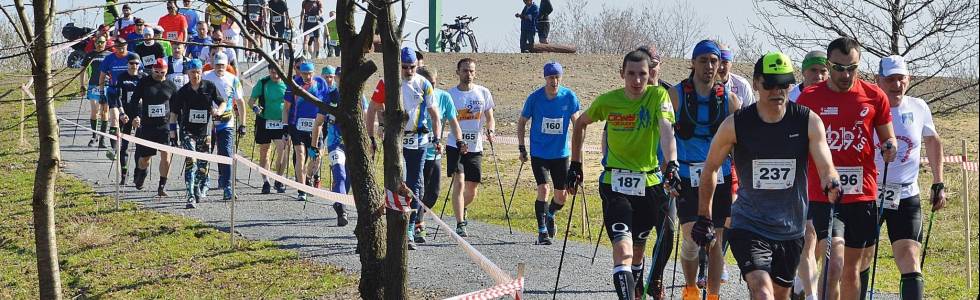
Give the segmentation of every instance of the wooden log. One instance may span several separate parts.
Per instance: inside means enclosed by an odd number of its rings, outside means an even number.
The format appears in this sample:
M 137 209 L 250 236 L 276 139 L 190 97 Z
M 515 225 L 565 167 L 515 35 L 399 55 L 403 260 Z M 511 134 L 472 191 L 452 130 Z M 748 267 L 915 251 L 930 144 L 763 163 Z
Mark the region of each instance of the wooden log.
M 532 45 L 531 53 L 576 53 L 577 51 L 576 47 L 571 45 L 555 44 L 545 44 L 537 43 Z

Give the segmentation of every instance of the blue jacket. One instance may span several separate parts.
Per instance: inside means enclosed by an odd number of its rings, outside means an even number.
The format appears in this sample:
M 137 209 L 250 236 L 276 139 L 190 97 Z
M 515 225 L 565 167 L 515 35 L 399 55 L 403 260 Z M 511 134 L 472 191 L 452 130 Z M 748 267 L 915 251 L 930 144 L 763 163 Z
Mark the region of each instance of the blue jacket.
M 532 2 L 530 5 L 526 5 L 523 9 L 520 15 L 521 17 L 521 31 L 525 31 L 536 32 L 536 28 L 539 15 L 539 10 L 538 5 Z

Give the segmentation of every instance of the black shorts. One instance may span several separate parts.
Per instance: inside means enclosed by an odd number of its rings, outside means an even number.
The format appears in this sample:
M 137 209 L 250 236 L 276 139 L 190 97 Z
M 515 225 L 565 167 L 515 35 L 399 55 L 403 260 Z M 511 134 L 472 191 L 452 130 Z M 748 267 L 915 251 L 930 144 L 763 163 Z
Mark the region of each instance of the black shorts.
M 460 168 L 464 174 L 464 181 L 481 183 L 482 175 L 482 152 L 468 152 L 461 157 L 458 149 L 451 146 L 446 146 L 446 160 L 447 176 L 450 177 L 460 172 Z
M 692 187 L 690 179 L 682 179 L 680 195 L 677 200 L 677 214 L 681 224 L 698 221 L 699 196 L 698 192 L 700 188 Z M 731 214 L 732 197 L 731 188 L 732 180 L 731 176 L 725 176 L 725 183 L 716 185 L 712 203 L 712 211 L 713 223 L 716 228 L 725 227 L 726 220 Z
M 550 159 L 537 158 L 532 156 L 531 159 L 531 169 L 537 185 L 547 184 L 549 175 L 555 190 L 564 190 L 567 182 L 566 178 L 570 160 L 569 157 Z
M 266 129 L 265 125 L 266 121 L 265 119 L 260 117 L 256 117 L 255 121 L 254 130 L 254 140 L 256 144 L 268 144 L 272 142 L 272 140 L 278 140 L 283 139 L 286 133 L 284 129 Z
M 874 201 L 861 202 L 844 204 L 839 204 L 837 214 L 844 227 L 844 233 L 845 247 L 854 248 L 867 248 L 875 245 L 877 232 L 876 220 L 877 218 L 877 209 Z
M 907 239 L 921 241 L 921 227 L 922 223 L 921 214 L 921 207 L 919 195 L 913 196 L 901 199 L 897 210 L 884 209 L 882 216 L 882 222 L 887 222 L 889 240 L 893 243 L 898 240 Z
M 635 244 L 644 242 L 650 234 L 651 229 L 655 226 L 672 226 L 672 222 L 664 222 L 665 218 L 670 215 L 668 197 L 661 185 L 650 186 L 645 189 L 645 196 L 639 196 L 627 195 L 612 191 L 612 185 L 604 183 L 599 183 L 599 194 L 602 201 L 604 221 L 609 239 L 614 243 L 626 238 L 632 238 Z
M 106 101 L 108 105 L 109 108 L 121 108 L 122 106 L 121 100 L 120 97 L 120 93 L 117 89 L 113 89 L 117 91 L 113 92 L 107 91 L 106 94 Z
M 748 273 L 759 270 L 767 272 L 774 283 L 780 286 L 788 288 L 792 286 L 800 259 L 804 242 L 803 238 L 788 240 L 771 240 L 747 230 L 739 229 L 728 229 L 725 234 L 730 246 L 733 255 L 737 262 L 743 277 Z
M 832 231 L 829 225 L 831 221 L 831 210 L 832 204 L 823 202 L 809 202 L 807 213 L 808 220 L 812 221 L 814 227 L 817 240 L 822 240 L 827 238 L 828 232 L 832 232 L 832 236 L 836 238 L 844 237 L 844 223 L 836 216 L 833 217 L 833 224 Z
M 293 146 L 303 145 L 308 148 L 308 147 L 312 146 L 312 132 L 299 131 L 294 127 L 290 126 L 289 129 L 289 135 Z
M 165 145 L 169 145 L 169 131 L 167 127 L 142 127 L 137 130 L 136 137 L 142 139 L 158 143 Z M 147 157 L 156 155 L 157 151 L 155 148 L 144 146 L 140 144 L 136 144 L 135 151 L 136 158 Z
M 318 28 L 308 34 L 307 36 L 311 38 L 318 38 L 320 33 L 320 29 Z M 313 28 L 318 27 L 317 24 L 312 25 L 306 24 L 304 24 L 303 31 L 304 32 Z M 312 42 L 308 42 L 308 44 L 310 43 Z

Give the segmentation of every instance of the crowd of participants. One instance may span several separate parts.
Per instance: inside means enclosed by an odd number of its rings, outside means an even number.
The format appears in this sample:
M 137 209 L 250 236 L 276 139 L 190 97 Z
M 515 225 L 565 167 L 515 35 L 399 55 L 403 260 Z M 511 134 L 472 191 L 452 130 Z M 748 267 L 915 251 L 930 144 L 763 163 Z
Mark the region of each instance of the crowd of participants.
M 862 299 L 867 295 L 882 224 L 887 223 L 892 252 L 901 275 L 900 294 L 903 299 L 922 299 L 924 284 L 921 267 L 922 209 L 937 210 L 945 206 L 941 142 L 925 100 L 906 95 L 911 75 L 903 56 L 887 56 L 879 60 L 876 82 L 860 80 L 861 47 L 853 38 L 838 38 L 823 51 L 811 51 L 797 64 L 784 53 L 771 52 L 757 59 L 750 78 L 731 73 L 734 53 L 727 45 L 708 39 L 695 44 L 690 59 L 690 75 L 674 86 L 659 77 L 663 61 L 654 46 L 643 46 L 624 55 L 620 71 L 623 87 L 601 94 L 585 109 L 571 88 L 563 85 L 564 68 L 554 60 L 542 66 L 542 86 L 528 94 L 516 124 L 521 164 L 529 161 L 537 185 L 534 203 L 539 245 L 550 245 L 557 232 L 555 216 L 582 184 L 584 176 L 598 174 L 598 189 L 603 205 L 604 229 L 613 246 L 612 278 L 619 299 L 639 299 L 643 293 L 662 300 L 665 294 L 665 269 L 672 252 L 682 265 L 682 299 L 718 299 L 722 285 L 730 281 L 723 258 L 731 250 L 753 299 Z M 107 18 L 90 40 L 83 87 L 91 104 L 90 127 L 96 131 L 125 134 L 194 151 L 228 156 L 250 130 L 259 149 L 259 165 L 282 175 L 291 159 L 296 181 L 320 188 L 321 159 L 327 159 L 334 193 L 348 193 L 344 144 L 336 118 L 291 90 L 283 80 L 292 80 L 324 104 L 337 106 L 340 96 L 337 80 L 342 69 L 327 65 L 318 70 L 313 60 L 301 58 L 293 66 L 296 77 L 284 79 L 271 69 L 247 93 L 238 75 L 239 26 L 210 7 L 201 19 L 189 1 L 170 2 L 156 26 L 145 23 L 125 4 L 120 17 Z M 408 116 L 401 145 L 405 184 L 415 197 L 407 233 L 409 249 L 418 249 L 427 237 L 422 208 L 435 206 L 445 169 L 459 236 L 467 237 L 467 207 L 473 203 L 482 180 L 485 141 L 492 147 L 496 137 L 495 105 L 491 90 L 477 83 L 477 61 L 467 57 L 456 62 L 456 82 L 448 91 L 435 88 L 439 72 L 425 64 L 421 53 L 403 47 L 401 55 L 401 106 Z M 287 36 L 291 26 L 284 0 L 243 5 L 250 21 L 268 25 L 274 35 Z M 186 205 L 190 210 L 206 198 L 210 188 L 207 162 L 186 158 L 183 171 Z M 132 182 L 136 189 L 144 189 L 151 157 L 160 152 L 158 195 L 165 198 L 170 154 L 136 144 Z M 602 170 L 583 170 L 582 155 L 586 127 L 601 121 Z M 377 150 L 377 117 L 385 108 L 385 83 L 379 82 L 372 96 L 362 104 L 372 152 Z M 106 148 L 106 157 L 120 161 L 122 184 L 128 184 L 128 141 L 117 145 L 93 134 L 88 147 Z M 917 177 L 924 146 L 934 176 L 927 203 L 922 203 Z M 303 1 L 303 30 L 322 26 L 322 3 Z M 230 166 L 219 165 L 217 187 L 226 199 L 232 199 Z M 286 185 L 263 176 L 262 194 L 286 193 Z M 655 237 L 650 269 L 646 272 L 645 249 L 649 237 Z M 348 224 L 345 206 L 336 203 L 339 227 Z M 253 111 L 254 128 L 245 128 L 246 111 Z M 317 58 L 319 46 L 303 50 Z M 296 199 L 306 201 L 307 194 L 297 190 Z M 313 34 L 305 46 L 320 44 Z M 797 84 L 797 66 L 804 80 Z

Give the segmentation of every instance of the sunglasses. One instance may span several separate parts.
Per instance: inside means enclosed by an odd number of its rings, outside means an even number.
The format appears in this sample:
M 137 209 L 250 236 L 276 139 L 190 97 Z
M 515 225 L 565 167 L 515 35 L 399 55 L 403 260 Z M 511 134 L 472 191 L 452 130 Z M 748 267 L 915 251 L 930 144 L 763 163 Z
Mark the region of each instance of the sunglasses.
M 851 72 L 855 70 L 859 67 L 858 64 L 844 65 L 835 63 L 831 63 L 831 67 L 834 71 L 841 72 Z
M 418 66 L 412 65 L 403 65 L 402 64 L 401 69 L 406 70 L 408 70 L 416 68 Z
M 130 62 L 127 64 L 132 65 L 138 65 L 141 63 L 137 62 Z
M 768 91 L 783 89 L 788 89 L 790 86 L 790 84 L 780 84 L 764 82 L 762 85 L 765 90 L 770 90 Z

